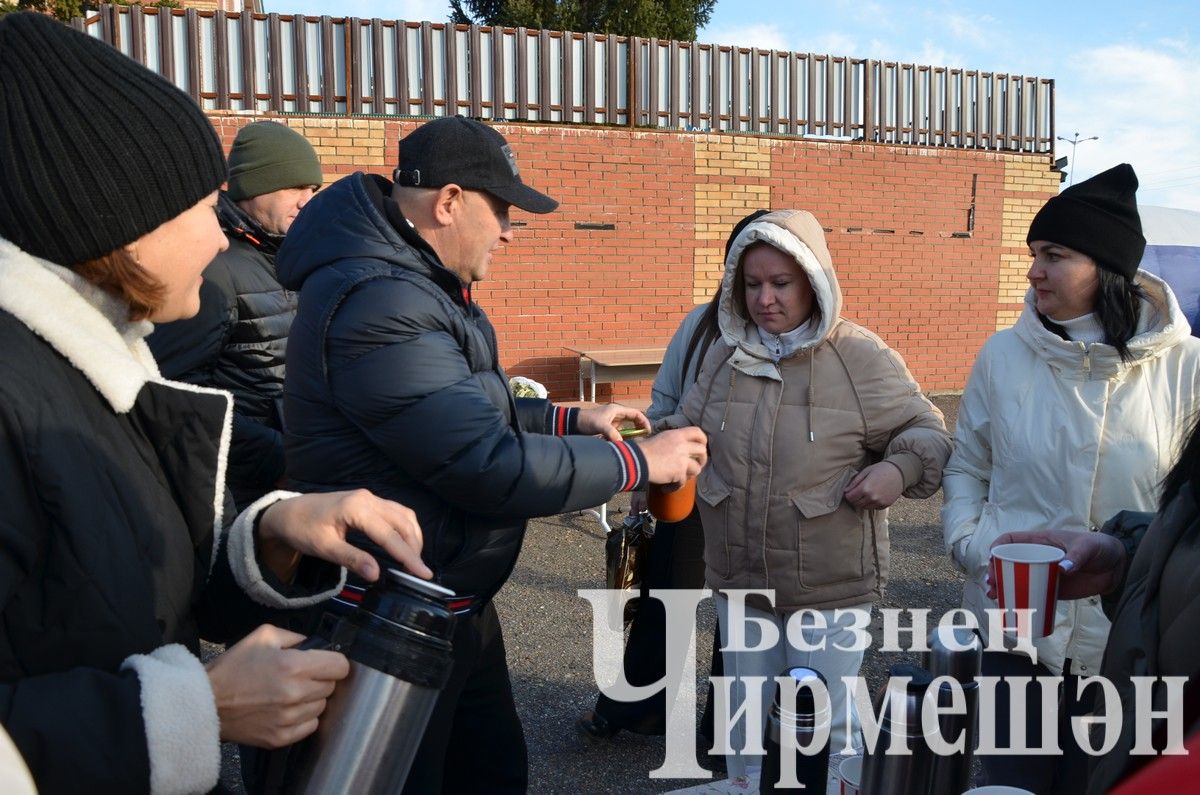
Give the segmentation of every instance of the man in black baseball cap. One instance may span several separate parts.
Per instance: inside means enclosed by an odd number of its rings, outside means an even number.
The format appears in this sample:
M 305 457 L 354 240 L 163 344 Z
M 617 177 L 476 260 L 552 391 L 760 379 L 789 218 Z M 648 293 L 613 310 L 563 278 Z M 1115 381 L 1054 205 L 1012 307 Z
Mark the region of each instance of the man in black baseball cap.
M 456 592 L 451 604 L 460 614 L 453 641 L 454 669 L 439 697 L 405 787 L 405 793 L 525 793 L 527 786 L 525 743 L 513 700 L 501 627 L 491 600 L 514 568 L 528 517 L 551 515 L 606 503 L 616 492 L 634 490 L 649 482 L 674 483 L 696 473 L 706 456 L 703 432 L 693 428 L 659 433 L 638 445 L 622 441 L 616 427 L 623 419 L 650 426 L 640 411 L 614 405 L 583 410 L 557 407 L 545 400 L 510 397 L 492 326 L 471 295 L 471 285 L 487 276 L 494 251 L 513 240 L 509 206 L 540 214 L 556 209 L 556 201 L 523 183 L 511 148 L 499 132 L 477 121 L 456 117 L 431 120 L 400 141 L 395 181 L 360 173 L 343 179 L 316 195 L 292 226 L 276 260 L 281 283 L 301 292 L 289 342 L 285 397 L 287 473 L 294 485 L 307 492 L 362 487 L 412 507 L 425 534 L 424 557 L 439 583 Z
M 529 212 L 543 215 L 558 208 L 558 202 L 523 183 L 511 148 L 501 134 L 478 121 L 461 116 L 440 118 L 418 128 L 399 143 L 399 167 L 393 172 L 396 185 L 414 187 L 440 187 L 454 183 L 466 189 L 484 191 L 501 200 Z

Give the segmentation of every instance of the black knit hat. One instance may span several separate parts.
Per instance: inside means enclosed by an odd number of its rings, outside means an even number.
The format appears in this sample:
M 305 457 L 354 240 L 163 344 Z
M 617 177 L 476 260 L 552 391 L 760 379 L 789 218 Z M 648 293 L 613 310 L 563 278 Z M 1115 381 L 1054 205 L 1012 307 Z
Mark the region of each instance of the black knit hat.
M 1137 176 L 1129 164 L 1121 164 L 1067 189 L 1049 200 L 1032 221 L 1026 243 L 1038 240 L 1057 243 L 1088 255 L 1102 268 L 1133 280 L 1146 247 L 1136 202 Z
M 540 214 L 549 213 L 558 207 L 558 201 L 522 183 L 511 147 L 499 132 L 475 120 L 459 116 L 438 118 L 422 125 L 399 142 L 399 166 L 393 174 L 398 185 L 436 188 L 455 183 L 464 189 L 484 191 L 526 211 Z
M 179 89 L 106 44 L 38 13 L 13 13 L 0 18 L 0 235 L 29 253 L 68 267 L 113 252 L 185 211 L 218 188 L 226 177 L 225 159 L 217 135 L 197 104 Z

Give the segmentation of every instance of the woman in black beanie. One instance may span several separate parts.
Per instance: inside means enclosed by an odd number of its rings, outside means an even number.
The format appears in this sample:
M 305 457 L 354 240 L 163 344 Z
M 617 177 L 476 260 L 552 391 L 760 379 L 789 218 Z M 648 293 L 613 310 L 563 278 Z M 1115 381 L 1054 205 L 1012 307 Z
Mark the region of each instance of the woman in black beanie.
M 979 353 L 960 405 L 954 452 L 945 470 L 944 537 L 952 557 L 966 575 L 962 602 L 987 625 L 984 611 L 997 605 L 987 595 L 986 571 L 992 543 L 1004 533 L 1050 529 L 1088 532 L 1122 509 L 1153 510 L 1189 419 L 1200 404 L 1200 347 L 1166 282 L 1138 269 L 1145 245 L 1136 204 L 1137 177 L 1124 163 L 1068 189 L 1049 200 L 1032 221 L 1027 238 L 1032 258 L 1024 310 L 1016 325 L 991 337 Z M 1078 697 L 1078 679 L 1097 675 L 1110 625 L 1097 598 L 1059 602 L 1053 634 L 1033 641 L 1037 661 L 1019 651 L 985 653 L 984 676 L 1034 677 L 1028 688 L 1013 691 L 1006 682 L 999 685 L 995 710 L 997 748 L 1010 746 L 1009 703 L 1021 699 L 1025 706 L 1027 747 L 1041 748 L 1043 714 L 1058 715 L 1060 755 L 998 754 L 981 756 L 988 783 L 1015 786 L 1039 793 L 1081 793 L 1086 785 L 1086 756 L 1076 743 L 1068 719 L 1088 712 L 1088 703 Z M 1038 677 L 1064 676 L 1058 695 L 1043 703 Z
M 283 609 L 309 605 L 336 593 L 348 567 L 370 581 L 380 573 L 377 561 L 345 542 L 350 528 L 363 530 L 415 573 L 430 576 L 419 557 L 421 534 L 411 510 L 364 493 L 319 495 L 267 494 L 233 520 L 224 481 L 232 408 L 229 393 L 163 380 L 144 340 L 153 325 L 196 313 L 202 268 L 227 244 L 214 215 L 217 190 L 227 175 L 217 134 L 198 107 L 181 91 L 106 45 L 38 14 L 15 13 L 0 19 L 0 501 L 0 718 L 43 792 L 195 793 L 218 786 L 221 739 L 274 748 L 311 734 L 334 684 L 349 672 L 345 658 L 333 652 L 291 650 L 301 637 L 270 626 L 252 627 Z M 250 635 L 204 667 L 198 657 L 200 636 L 216 641 Z

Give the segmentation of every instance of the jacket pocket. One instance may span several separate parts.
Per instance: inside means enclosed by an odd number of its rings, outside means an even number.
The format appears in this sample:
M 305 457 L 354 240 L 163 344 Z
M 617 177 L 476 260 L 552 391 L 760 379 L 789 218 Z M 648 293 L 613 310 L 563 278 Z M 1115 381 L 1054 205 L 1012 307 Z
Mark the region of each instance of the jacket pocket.
M 863 524 L 863 515 L 844 501 L 845 487 L 857 473 L 857 469 L 847 466 L 821 483 L 793 494 L 791 501 L 797 512 L 795 517 L 799 563 L 800 586 L 809 589 L 858 580 L 864 578 L 867 536 Z
M 845 487 L 859 471 L 853 467 L 847 466 L 819 484 L 794 493 L 791 498 L 792 503 L 804 518 L 811 519 L 831 513 L 843 503 Z
M 712 465 L 703 468 L 697 479 L 697 491 L 698 505 L 704 530 L 704 559 L 707 567 L 724 577 L 728 577 L 730 572 L 729 531 L 729 508 L 731 500 L 732 489 L 716 472 Z

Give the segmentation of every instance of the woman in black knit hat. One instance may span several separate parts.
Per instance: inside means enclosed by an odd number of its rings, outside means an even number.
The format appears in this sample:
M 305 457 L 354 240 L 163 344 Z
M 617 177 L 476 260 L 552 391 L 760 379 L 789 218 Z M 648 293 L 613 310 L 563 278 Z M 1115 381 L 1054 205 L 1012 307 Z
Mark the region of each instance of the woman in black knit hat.
M 979 354 L 960 404 L 954 452 L 944 473 L 944 537 L 952 558 L 966 575 L 962 602 L 986 624 L 984 610 L 997 606 L 987 595 L 986 571 L 992 543 L 1004 533 L 1050 529 L 1088 532 L 1122 509 L 1153 510 L 1188 422 L 1200 403 L 1200 346 L 1166 282 L 1138 269 L 1145 245 L 1136 203 L 1137 178 L 1130 166 L 1122 163 L 1051 198 L 1032 220 L 1027 239 L 1032 258 L 1024 310 L 1016 325 L 991 337 Z M 1086 713 L 1089 699 L 1078 698 L 1078 679 L 1097 675 L 1110 625 L 1097 598 L 1059 602 L 1053 634 L 1033 641 L 1037 660 L 1019 650 L 984 654 L 984 676 L 1034 677 L 1029 686 L 1018 691 L 1001 682 L 994 712 L 980 719 L 996 721 L 997 748 L 1010 748 L 1009 704 L 1019 699 L 1025 706 L 1027 747 L 1056 749 L 1050 756 L 1016 752 L 981 756 L 988 783 L 1015 786 L 1039 793 L 1083 792 L 1087 758 L 1076 742 L 1068 719 Z M 1064 676 L 1059 694 L 1042 701 L 1039 677 Z M 1042 737 L 1043 715 L 1058 715 L 1058 739 Z
M 377 561 L 344 541 L 350 527 L 364 531 L 417 574 L 430 576 L 419 557 L 421 535 L 411 510 L 363 493 L 318 495 L 268 494 L 233 521 L 224 481 L 232 405 L 228 393 L 163 380 L 143 339 L 153 325 L 196 313 L 201 270 L 227 244 L 214 215 L 217 189 L 226 178 L 225 160 L 215 132 L 199 108 L 182 92 L 110 47 L 41 15 L 20 13 L 0 18 L 0 506 L 0 718 L 43 792 L 203 792 L 218 786 L 221 739 L 274 748 L 311 734 L 334 683 L 349 672 L 340 653 L 290 650 L 302 637 L 262 625 L 205 667 L 197 656 L 200 638 L 240 637 L 280 609 L 310 605 L 337 591 L 347 566 L 370 581 L 380 573 Z

